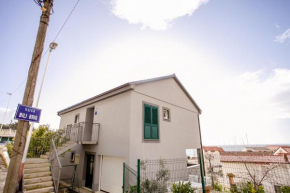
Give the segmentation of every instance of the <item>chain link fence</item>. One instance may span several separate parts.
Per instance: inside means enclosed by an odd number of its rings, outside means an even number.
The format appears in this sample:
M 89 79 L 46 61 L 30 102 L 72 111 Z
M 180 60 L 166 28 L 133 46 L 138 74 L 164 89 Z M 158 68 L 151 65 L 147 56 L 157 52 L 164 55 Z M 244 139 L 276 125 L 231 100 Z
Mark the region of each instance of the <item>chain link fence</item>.
M 239 193 L 237 192 L 262 193 L 290 193 L 290 165 L 289 161 L 290 155 L 273 155 L 251 152 L 252 153 L 242 152 L 222 152 L 220 153 L 208 153 L 204 155 L 205 169 L 205 173 L 209 182 L 208 184 L 213 190 L 221 192 L 232 192 Z

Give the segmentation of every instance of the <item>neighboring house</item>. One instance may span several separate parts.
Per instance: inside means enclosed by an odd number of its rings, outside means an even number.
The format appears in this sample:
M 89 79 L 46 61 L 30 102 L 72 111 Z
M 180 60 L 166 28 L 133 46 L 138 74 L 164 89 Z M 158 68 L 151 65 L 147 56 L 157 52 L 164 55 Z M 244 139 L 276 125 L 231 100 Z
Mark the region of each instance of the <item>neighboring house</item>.
M 274 153 L 274 155 L 285 154 L 290 154 L 290 146 L 280 146 Z
M 13 141 L 11 140 L 15 137 L 16 131 L 17 130 L 10 128 L 2 128 L 0 131 L 0 142 L 2 142 Z
M 274 152 L 281 146 L 277 145 L 268 145 L 270 146 L 265 146 L 272 151 L 273 152 Z
M 241 151 L 248 152 L 271 152 L 272 150 L 266 147 L 246 147 Z
M 221 175 L 222 173 L 220 158 L 220 154 L 225 151 L 223 149 L 223 148 L 216 146 L 204 146 L 203 149 L 204 161 L 206 176 L 213 176 L 217 177 Z
M 279 188 L 282 186 L 290 186 L 290 163 L 289 161 L 290 155 L 277 155 L 279 156 L 271 155 L 260 155 L 254 152 L 252 154 L 244 152 L 244 154 L 230 154 L 229 152 L 226 154 L 222 154 L 221 157 L 222 168 L 224 177 L 223 181 L 228 188 L 230 186 L 228 180 L 224 178 L 230 173 L 232 173 L 235 175 L 234 182 L 237 184 L 255 180 L 257 183 L 261 182 L 264 188 L 265 192 L 279 192 Z
M 62 165 L 69 164 L 73 161 L 74 157 L 79 154 L 78 176 L 80 186 L 89 188 L 93 191 L 101 189 L 107 192 L 114 193 L 122 193 L 123 167 L 123 161 L 135 170 L 137 163 L 137 159 L 146 160 L 164 158 L 186 158 L 186 149 L 201 149 L 201 144 L 199 122 L 199 115 L 202 111 L 174 74 L 162 77 L 127 83 L 120 86 L 71 106 L 58 112 L 58 114 L 61 118 L 60 124 L 60 128 L 73 128 L 82 126 L 78 132 L 82 134 L 81 144 L 75 145 L 72 149 L 72 153 L 66 153 L 64 158 L 61 158 Z M 67 173 L 64 167 L 62 173 L 63 177 Z

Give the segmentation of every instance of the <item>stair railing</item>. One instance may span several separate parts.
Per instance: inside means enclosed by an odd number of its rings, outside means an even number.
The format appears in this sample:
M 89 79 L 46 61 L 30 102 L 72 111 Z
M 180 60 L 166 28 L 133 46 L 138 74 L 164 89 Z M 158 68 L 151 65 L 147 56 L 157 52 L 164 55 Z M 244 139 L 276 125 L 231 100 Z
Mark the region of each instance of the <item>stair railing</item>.
M 62 166 L 58 156 L 57 150 L 55 144 L 54 139 L 52 139 L 51 142 L 49 158 L 49 161 L 51 165 L 51 169 L 53 182 L 55 190 L 56 193 L 58 193 L 60 178 Z

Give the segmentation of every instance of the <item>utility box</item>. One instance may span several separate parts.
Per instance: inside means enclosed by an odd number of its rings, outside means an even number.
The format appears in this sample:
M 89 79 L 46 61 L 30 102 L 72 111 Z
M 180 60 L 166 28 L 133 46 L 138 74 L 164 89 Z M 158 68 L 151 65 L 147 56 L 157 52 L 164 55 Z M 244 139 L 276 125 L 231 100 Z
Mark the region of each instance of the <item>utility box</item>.
M 79 164 L 80 158 L 80 154 L 75 154 L 74 157 L 74 164 Z

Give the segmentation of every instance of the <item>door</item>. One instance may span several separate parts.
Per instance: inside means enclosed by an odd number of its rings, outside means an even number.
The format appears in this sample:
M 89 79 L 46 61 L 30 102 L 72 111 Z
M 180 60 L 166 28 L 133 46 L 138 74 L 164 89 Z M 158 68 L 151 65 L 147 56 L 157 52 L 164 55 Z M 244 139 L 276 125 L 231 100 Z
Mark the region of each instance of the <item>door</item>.
M 85 186 L 86 187 L 92 189 L 93 180 L 94 166 L 94 157 L 96 156 L 88 154 L 87 153 L 87 158 L 86 171 Z
M 86 113 L 85 125 L 85 129 L 84 134 L 83 141 L 91 141 L 92 139 L 92 133 L 94 116 L 94 107 L 90 108 L 87 108 Z
M 101 186 L 101 190 L 111 193 L 122 193 L 123 177 L 123 166 L 124 158 L 120 157 L 114 157 L 104 156 L 103 158 L 102 169 Z

